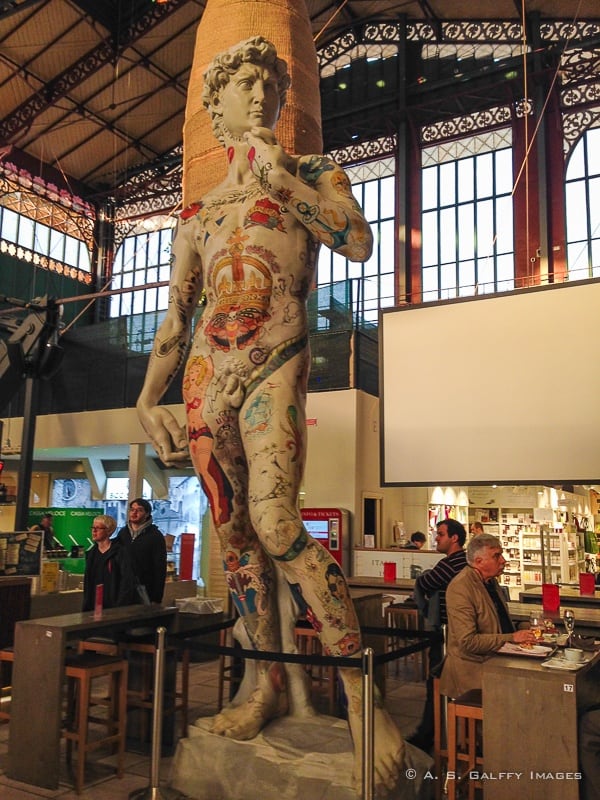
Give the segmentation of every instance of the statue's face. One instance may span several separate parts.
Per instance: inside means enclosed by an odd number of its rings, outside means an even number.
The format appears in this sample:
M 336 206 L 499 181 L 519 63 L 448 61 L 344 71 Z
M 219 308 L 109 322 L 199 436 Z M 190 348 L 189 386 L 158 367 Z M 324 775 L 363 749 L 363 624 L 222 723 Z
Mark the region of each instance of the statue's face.
M 217 96 L 213 98 L 213 104 L 221 106 L 223 126 L 238 138 L 254 127 L 264 127 L 273 130 L 279 117 L 280 102 L 276 75 L 267 67 L 244 63 Z

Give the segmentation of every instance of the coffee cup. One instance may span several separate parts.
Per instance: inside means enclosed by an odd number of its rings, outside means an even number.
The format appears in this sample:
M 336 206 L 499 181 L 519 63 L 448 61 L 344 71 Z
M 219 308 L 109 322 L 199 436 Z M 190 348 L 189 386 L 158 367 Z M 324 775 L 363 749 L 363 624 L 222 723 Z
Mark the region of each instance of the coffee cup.
M 575 648 L 565 648 L 564 652 L 565 660 L 576 663 L 583 661 L 584 655 L 583 651 L 579 649 Z

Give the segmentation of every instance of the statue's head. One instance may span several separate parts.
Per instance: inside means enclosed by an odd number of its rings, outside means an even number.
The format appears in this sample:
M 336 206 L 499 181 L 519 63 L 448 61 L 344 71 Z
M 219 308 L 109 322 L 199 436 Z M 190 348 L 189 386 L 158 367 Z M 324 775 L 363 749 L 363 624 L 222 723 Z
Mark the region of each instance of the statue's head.
M 204 106 L 211 115 L 213 130 L 216 137 L 222 144 L 224 140 L 222 121 L 222 109 L 219 100 L 222 91 L 243 64 L 247 63 L 268 68 L 276 77 L 281 109 L 284 105 L 287 91 L 291 83 L 286 62 L 278 56 L 274 45 L 264 37 L 256 36 L 241 42 L 229 49 L 215 56 L 204 74 L 204 86 L 202 100 Z

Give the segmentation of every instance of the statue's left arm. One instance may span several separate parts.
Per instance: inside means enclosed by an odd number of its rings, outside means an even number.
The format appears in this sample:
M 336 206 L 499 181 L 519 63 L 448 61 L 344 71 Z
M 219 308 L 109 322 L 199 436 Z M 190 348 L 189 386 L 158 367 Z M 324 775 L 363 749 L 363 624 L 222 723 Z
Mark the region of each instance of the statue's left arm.
M 371 254 L 373 241 L 371 230 L 352 192 L 349 180 L 342 168 L 329 158 L 317 155 L 292 158 L 281 148 L 270 129 L 258 128 L 245 135 L 249 148 L 248 156 L 253 173 L 263 188 L 271 197 L 284 205 L 319 242 L 353 261 L 367 261 Z

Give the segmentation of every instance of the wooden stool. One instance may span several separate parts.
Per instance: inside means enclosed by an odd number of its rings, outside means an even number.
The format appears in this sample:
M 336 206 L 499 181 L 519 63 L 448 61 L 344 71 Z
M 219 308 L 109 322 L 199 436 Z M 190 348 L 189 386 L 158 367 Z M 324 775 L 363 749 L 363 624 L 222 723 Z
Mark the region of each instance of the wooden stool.
M 327 687 L 328 713 L 335 716 L 337 704 L 337 668 L 334 666 L 322 666 L 304 665 L 312 681 L 322 687 L 325 681 Z M 322 656 L 322 649 L 320 641 L 314 628 L 300 625 L 295 627 L 295 638 L 296 644 L 299 654 L 307 656 L 314 655 Z
M 468 781 L 468 794 L 469 800 L 474 800 L 476 788 L 481 788 L 481 782 L 470 779 L 470 773 L 479 765 L 483 765 L 483 758 L 478 752 L 477 722 L 483 720 L 482 696 L 481 690 L 472 690 L 448 702 L 448 732 L 447 736 L 448 762 L 448 772 L 455 777 L 448 781 L 448 800 L 456 800 L 458 785 Z M 459 763 L 466 764 L 465 770 L 459 770 Z M 460 725 L 461 731 L 457 730 Z
M 135 686 L 129 686 L 127 694 L 128 708 L 139 709 L 151 712 L 154 706 L 154 682 L 156 646 L 154 641 L 121 641 L 118 646 L 120 656 L 129 659 L 132 654 L 138 654 L 139 658 L 136 668 L 139 672 Z M 181 652 L 181 688 L 179 692 L 175 687 L 175 693 L 164 691 L 165 703 L 163 707 L 163 716 L 182 712 L 182 737 L 187 737 L 188 721 L 190 647 L 184 646 Z M 150 738 L 150 726 L 147 724 L 150 718 L 150 713 L 140 716 L 140 739 L 144 741 Z M 168 644 L 165 648 L 165 657 L 178 659 L 178 651 L 176 647 Z
M 66 727 L 62 734 L 67 741 L 67 763 L 71 762 L 73 741 L 77 747 L 77 768 L 75 774 L 75 789 L 78 795 L 83 790 L 86 753 L 105 745 L 117 745 L 117 776 L 122 778 L 126 733 L 126 718 L 128 665 L 126 661 L 117 657 L 87 652 L 66 658 L 65 668 L 68 690 L 67 711 L 74 709 L 73 724 Z M 91 691 L 93 679 L 110 677 L 110 690 L 107 700 L 92 699 Z M 88 736 L 89 721 L 100 722 L 108 729 L 103 737 L 91 741 Z M 90 716 L 90 707 L 101 704 L 108 706 L 107 715 L 103 720 Z
M 385 607 L 385 622 L 387 627 L 418 631 L 422 630 L 422 618 L 417 608 L 409 606 L 391 604 Z M 408 658 L 414 659 L 415 674 L 416 680 L 424 680 L 427 675 L 427 666 L 426 649 L 401 657 L 405 663 Z M 395 650 L 406 644 L 414 644 L 418 639 L 392 635 L 388 636 L 387 647 L 388 652 Z M 398 658 L 396 664 L 396 675 L 398 675 Z
M 8 672 L 12 669 L 12 665 L 14 661 L 14 649 L 11 647 L 0 650 L 0 721 L 4 721 L 8 722 L 10 719 L 10 711 L 5 710 L 3 703 L 7 702 L 12 692 L 12 676 L 8 679 Z

